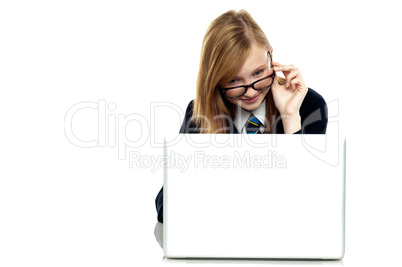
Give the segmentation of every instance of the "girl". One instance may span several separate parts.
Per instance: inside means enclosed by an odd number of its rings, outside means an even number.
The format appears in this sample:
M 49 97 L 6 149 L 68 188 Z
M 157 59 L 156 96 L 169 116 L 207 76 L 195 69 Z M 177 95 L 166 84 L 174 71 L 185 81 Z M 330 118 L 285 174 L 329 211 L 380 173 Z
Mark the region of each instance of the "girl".
M 325 134 L 327 123 L 327 109 L 325 100 L 315 91 L 306 87 L 300 71 L 292 65 L 283 65 L 272 60 L 273 50 L 264 33 L 251 16 L 244 10 L 237 11 L 229 11 L 216 18 L 209 27 L 204 37 L 196 89 L 196 98 L 189 103 L 180 133 L 239 133 L 256 134 L 260 133 L 311 134 Z M 163 186 L 156 198 L 156 206 L 158 214 L 158 221 L 163 223 Z M 277 71 L 283 72 L 285 79 L 276 75 Z

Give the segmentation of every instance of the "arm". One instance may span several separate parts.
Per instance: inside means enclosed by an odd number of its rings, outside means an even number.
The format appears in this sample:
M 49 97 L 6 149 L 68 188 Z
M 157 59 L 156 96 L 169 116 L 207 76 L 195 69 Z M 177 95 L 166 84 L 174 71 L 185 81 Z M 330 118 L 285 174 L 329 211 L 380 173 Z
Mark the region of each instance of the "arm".
M 305 84 L 303 77 L 298 69 L 292 65 L 283 65 L 273 61 L 274 71 L 281 71 L 285 76 L 285 84 L 279 83 L 276 75 L 271 89 L 273 94 L 275 105 L 280 113 L 283 129 L 284 134 L 300 133 L 307 134 L 325 134 L 328 118 L 327 120 L 328 115 L 326 103 L 322 96 L 313 90 L 308 88 Z
M 304 134 L 325 134 L 327 126 L 328 120 L 328 111 L 326 102 L 322 96 L 315 91 L 309 88 L 306 96 L 300 109 L 301 123 L 301 130 L 295 133 Z
M 191 120 L 193 113 L 193 104 L 194 100 L 192 100 L 188 105 L 186 110 L 185 117 L 184 119 L 181 127 L 179 133 L 198 133 L 200 132 L 198 128 L 196 127 L 195 123 Z
M 299 111 L 301 128 L 297 131 L 294 131 L 293 134 L 325 134 L 327 126 L 328 120 L 328 113 L 327 106 L 326 102 L 322 96 L 312 89 L 308 87 L 308 93 L 304 99 Z M 280 134 L 285 133 L 284 126 L 281 118 L 279 117 L 277 120 L 275 133 Z
M 198 132 L 195 126 L 190 120 L 193 110 L 193 101 L 191 101 L 188 105 L 186 111 L 185 117 L 184 119 L 179 133 L 198 133 Z M 157 212 L 157 218 L 158 222 L 163 223 L 163 187 L 162 187 L 157 195 L 155 200 L 155 204 Z
M 159 192 L 155 200 L 155 202 L 157 213 L 157 218 L 158 222 L 163 223 L 163 187 L 162 187 Z
M 271 88 L 276 108 L 277 108 L 281 116 L 282 121 L 285 134 L 291 134 L 301 130 L 301 123 L 300 108 L 307 93 L 308 89 L 300 72 L 297 68 L 292 65 L 283 65 L 277 62 L 272 62 L 273 68 L 275 72 L 281 71 L 285 76 L 285 84 L 279 82 L 277 75 L 274 77 L 274 81 Z

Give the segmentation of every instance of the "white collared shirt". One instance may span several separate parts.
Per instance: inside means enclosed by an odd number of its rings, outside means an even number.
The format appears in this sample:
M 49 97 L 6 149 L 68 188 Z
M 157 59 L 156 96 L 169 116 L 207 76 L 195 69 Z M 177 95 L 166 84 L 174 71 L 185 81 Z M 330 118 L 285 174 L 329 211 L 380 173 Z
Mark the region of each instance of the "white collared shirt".
M 251 114 L 255 114 L 253 115 L 262 123 L 260 127 L 261 134 L 264 130 L 265 115 L 266 109 L 265 98 L 264 100 L 258 108 L 251 112 L 238 107 L 235 110 L 235 114 L 234 125 L 239 132 L 243 134 L 244 133 L 246 133 L 245 124 L 246 126 L 247 121 Z

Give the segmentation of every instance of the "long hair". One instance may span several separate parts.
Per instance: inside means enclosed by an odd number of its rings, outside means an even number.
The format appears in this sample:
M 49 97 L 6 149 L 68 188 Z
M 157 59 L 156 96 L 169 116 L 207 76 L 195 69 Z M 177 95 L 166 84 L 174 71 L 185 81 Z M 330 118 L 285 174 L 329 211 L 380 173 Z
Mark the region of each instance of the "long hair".
M 229 124 L 234 117 L 235 110 L 235 106 L 226 99 L 218 90 L 218 86 L 226 84 L 234 78 L 241 69 L 249 54 L 253 43 L 265 48 L 268 52 L 271 46 L 267 38 L 262 30 L 247 11 L 243 10 L 237 12 L 232 10 L 217 17 L 209 26 L 203 40 L 200 61 L 199 70 L 196 87 L 196 97 L 194 103 L 193 117 L 192 119 L 199 128 L 201 133 L 227 133 Z M 278 111 L 275 106 L 271 90 L 269 90 L 266 96 L 266 125 L 264 133 L 269 133 L 273 131 L 273 127 Z M 283 79 L 278 80 L 282 85 Z

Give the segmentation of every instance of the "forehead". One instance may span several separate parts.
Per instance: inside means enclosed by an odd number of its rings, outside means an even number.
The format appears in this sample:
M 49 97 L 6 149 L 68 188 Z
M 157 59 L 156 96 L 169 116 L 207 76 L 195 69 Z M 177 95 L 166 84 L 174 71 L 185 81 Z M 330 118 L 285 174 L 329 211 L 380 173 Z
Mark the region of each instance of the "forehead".
M 241 69 L 237 75 L 238 76 L 243 77 L 251 75 L 252 73 L 262 66 L 266 65 L 268 61 L 268 55 L 266 49 L 260 46 L 253 44 L 249 54 L 246 60 Z

